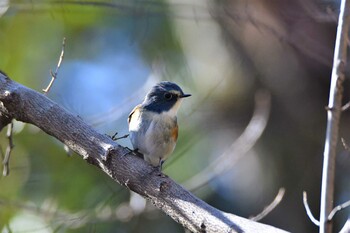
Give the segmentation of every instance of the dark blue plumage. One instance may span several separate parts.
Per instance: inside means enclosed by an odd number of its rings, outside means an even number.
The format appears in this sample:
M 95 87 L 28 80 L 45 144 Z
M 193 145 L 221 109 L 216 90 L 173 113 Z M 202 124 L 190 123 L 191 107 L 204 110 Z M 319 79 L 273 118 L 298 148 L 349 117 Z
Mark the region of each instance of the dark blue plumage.
M 185 94 L 184 94 L 181 88 L 176 84 L 171 82 L 165 81 L 163 81 L 154 86 L 147 94 L 142 104 L 141 104 L 146 110 L 158 113 L 160 113 L 168 111 L 174 106 L 179 98 L 187 97 L 191 95 Z

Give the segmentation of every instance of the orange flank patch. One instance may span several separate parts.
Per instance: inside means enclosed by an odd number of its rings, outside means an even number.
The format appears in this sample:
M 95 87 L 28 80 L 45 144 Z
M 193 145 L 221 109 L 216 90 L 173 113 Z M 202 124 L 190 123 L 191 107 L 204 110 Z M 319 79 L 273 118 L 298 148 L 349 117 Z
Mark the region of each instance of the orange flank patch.
M 176 124 L 177 125 L 173 128 L 171 133 L 173 133 L 171 135 L 175 142 L 177 141 L 178 135 L 178 125 Z

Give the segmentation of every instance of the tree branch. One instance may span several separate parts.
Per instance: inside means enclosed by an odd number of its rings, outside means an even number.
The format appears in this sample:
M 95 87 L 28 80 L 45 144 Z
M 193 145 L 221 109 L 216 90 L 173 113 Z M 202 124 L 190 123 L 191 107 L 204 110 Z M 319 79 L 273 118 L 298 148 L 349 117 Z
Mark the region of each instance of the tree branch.
M 4 107 L 1 101 L 0 102 L 0 131 L 7 125 L 11 123 L 12 120 L 8 115 L 6 111 L 8 111 Z M 7 79 L 8 77 L 4 72 L 0 70 L 0 77 Z
M 168 177 L 157 176 L 154 172 L 154 168 L 138 157 L 128 154 L 129 150 L 121 146 L 115 142 L 109 137 L 98 133 L 90 126 L 77 117 L 68 112 L 42 94 L 25 87 L 11 80 L 0 73 L 0 122 L 3 122 L 3 118 L 14 119 L 36 125 L 48 134 L 56 138 L 65 144 L 88 162 L 96 166 L 115 181 L 149 200 L 157 207 L 186 228 L 193 232 L 252 232 L 269 233 L 273 232 L 280 233 L 285 231 L 218 210 L 199 199 L 176 183 Z M 0 130 L 4 127 L 0 123 Z
M 350 17 L 349 13 L 350 3 L 346 0 L 342 0 L 340 10 L 334 54 L 329 101 L 327 109 L 328 109 L 326 137 L 325 142 L 323 166 L 321 194 L 320 215 L 320 233 L 332 233 L 332 221 L 328 221 L 328 217 L 333 208 L 334 188 L 335 164 L 336 150 L 338 139 L 340 116 L 341 116 L 342 106 L 343 84 L 345 77 L 344 73 L 347 54 L 348 32 Z

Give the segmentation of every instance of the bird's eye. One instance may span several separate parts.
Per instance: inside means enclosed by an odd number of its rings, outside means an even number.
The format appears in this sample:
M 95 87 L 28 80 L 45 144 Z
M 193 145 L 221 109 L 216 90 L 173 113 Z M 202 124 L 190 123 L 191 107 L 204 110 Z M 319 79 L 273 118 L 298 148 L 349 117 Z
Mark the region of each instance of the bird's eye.
M 166 100 L 170 100 L 172 98 L 172 94 L 170 93 L 165 93 L 164 96 Z

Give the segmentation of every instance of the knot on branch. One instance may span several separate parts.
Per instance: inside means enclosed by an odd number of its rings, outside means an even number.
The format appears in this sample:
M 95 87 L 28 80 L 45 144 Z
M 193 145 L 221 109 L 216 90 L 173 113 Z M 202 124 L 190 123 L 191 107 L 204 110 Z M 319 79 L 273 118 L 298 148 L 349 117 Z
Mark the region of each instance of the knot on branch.
M 85 158 L 84 158 L 86 162 L 92 165 L 98 166 L 97 165 L 99 164 L 96 158 L 92 157 L 93 156 L 89 156 Z
M 165 192 L 170 188 L 170 184 L 166 181 L 162 181 L 159 186 L 159 191 L 163 193 L 164 192 Z
M 11 111 L 9 109 L 9 105 L 15 100 L 12 98 L 16 98 L 14 93 L 7 90 L 6 90 L 1 93 L 0 94 L 0 130 L 10 123 L 14 117 L 11 115 Z
M 206 226 L 204 222 L 202 222 L 202 224 L 200 226 L 201 229 L 200 230 L 201 233 L 206 233 Z
M 2 102 L 2 106 L 6 109 L 8 109 L 9 108 L 11 104 L 16 103 L 16 101 L 18 98 L 18 94 L 16 92 L 9 90 L 5 89 L 1 94 L 0 92 L 0 101 Z M 18 107 L 17 105 L 16 107 Z
M 6 111 L 5 107 L 3 110 L 2 106 L 3 108 L 3 104 L 4 103 L 0 102 L 0 131 L 6 126 L 11 123 L 12 119 L 11 117 L 7 115 L 4 111 Z

